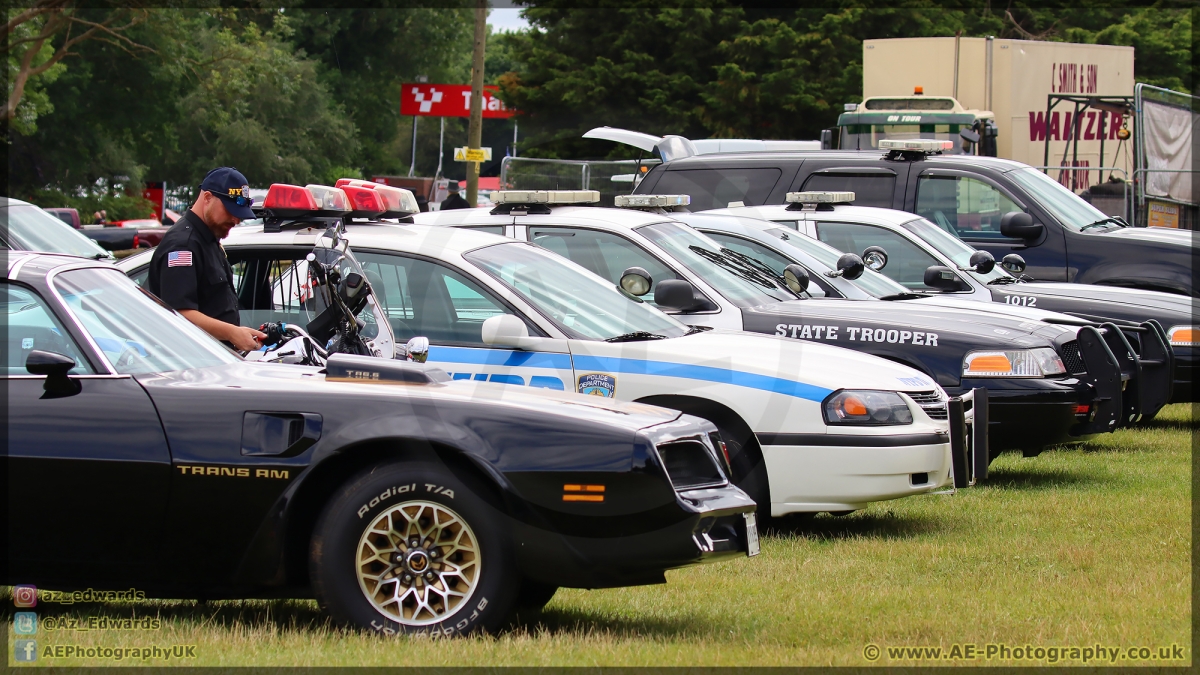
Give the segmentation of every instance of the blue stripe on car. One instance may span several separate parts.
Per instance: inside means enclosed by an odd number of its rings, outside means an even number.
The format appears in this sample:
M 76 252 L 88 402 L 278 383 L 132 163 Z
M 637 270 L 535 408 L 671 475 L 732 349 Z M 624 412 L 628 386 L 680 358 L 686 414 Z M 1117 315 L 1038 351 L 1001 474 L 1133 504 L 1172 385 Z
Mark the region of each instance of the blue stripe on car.
M 637 374 L 670 377 L 729 384 L 815 401 L 822 401 L 832 390 L 796 381 L 716 367 L 622 358 L 575 355 L 574 368 L 580 371 Z M 497 349 L 431 346 L 428 360 L 432 362 L 568 370 L 572 369 L 572 356 L 565 354 Z M 470 375 L 455 373 L 455 379 L 464 378 Z M 477 374 L 474 379 L 488 379 L 486 375 Z
M 681 364 L 668 362 L 576 355 L 575 366 L 579 371 L 595 371 L 611 373 L 626 373 L 681 378 L 728 384 L 767 391 L 819 402 L 834 390 L 785 379 L 716 367 Z

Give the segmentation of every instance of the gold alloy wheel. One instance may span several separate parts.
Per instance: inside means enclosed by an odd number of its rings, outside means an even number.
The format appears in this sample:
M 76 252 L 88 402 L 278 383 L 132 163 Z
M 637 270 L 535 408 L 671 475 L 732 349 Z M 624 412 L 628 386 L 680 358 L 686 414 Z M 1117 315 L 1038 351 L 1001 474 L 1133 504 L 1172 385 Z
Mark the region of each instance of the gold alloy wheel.
M 356 566 L 360 587 L 373 606 L 386 617 L 402 625 L 418 626 L 436 623 L 451 615 L 470 598 L 479 583 L 481 564 L 478 541 L 468 524 L 455 512 L 442 505 L 425 501 L 410 501 L 395 505 L 374 519 L 359 540 Z

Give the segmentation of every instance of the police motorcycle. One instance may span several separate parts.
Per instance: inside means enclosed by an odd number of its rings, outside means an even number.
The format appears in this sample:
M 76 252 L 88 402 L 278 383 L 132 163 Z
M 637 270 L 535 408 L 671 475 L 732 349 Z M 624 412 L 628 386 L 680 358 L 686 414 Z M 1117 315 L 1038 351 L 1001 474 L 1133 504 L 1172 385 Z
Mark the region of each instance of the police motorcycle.
M 260 349 L 245 354 L 246 360 L 323 367 L 334 353 L 425 362 L 430 344 L 425 337 L 414 337 L 405 345 L 397 345 L 390 325 L 375 297 L 366 272 L 350 250 L 344 232 L 345 205 L 339 202 L 345 198 L 341 191 L 316 192 L 335 215 L 307 211 L 302 214 L 309 225 L 327 225 L 325 231 L 317 237 L 314 248 L 297 267 L 297 273 L 307 281 L 290 288 L 277 282 L 271 292 L 282 301 L 300 304 L 307 322 L 304 327 L 294 323 L 272 321 L 261 324 L 259 330 L 267 334 Z M 285 209 L 261 209 L 265 228 L 272 229 L 281 227 L 284 220 L 296 215 Z

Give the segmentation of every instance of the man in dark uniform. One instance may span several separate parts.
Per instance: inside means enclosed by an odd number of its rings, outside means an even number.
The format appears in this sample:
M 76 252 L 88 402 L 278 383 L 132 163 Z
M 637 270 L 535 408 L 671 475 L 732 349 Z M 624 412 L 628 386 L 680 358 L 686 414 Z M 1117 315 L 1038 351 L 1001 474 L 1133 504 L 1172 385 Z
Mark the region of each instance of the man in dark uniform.
M 189 210 L 170 228 L 153 254 L 148 276 L 148 289 L 190 321 L 214 337 L 241 351 L 256 350 L 265 334 L 255 329 L 239 325 L 238 301 L 234 287 L 231 266 L 219 242 L 242 220 L 256 217 L 250 208 L 252 202 L 245 177 L 234 168 L 220 167 L 209 172 L 201 183 L 199 197 Z
M 456 180 L 451 180 L 447 188 L 449 192 L 449 196 L 441 202 L 440 209 L 443 210 L 471 208 L 469 203 L 459 193 L 460 186 Z

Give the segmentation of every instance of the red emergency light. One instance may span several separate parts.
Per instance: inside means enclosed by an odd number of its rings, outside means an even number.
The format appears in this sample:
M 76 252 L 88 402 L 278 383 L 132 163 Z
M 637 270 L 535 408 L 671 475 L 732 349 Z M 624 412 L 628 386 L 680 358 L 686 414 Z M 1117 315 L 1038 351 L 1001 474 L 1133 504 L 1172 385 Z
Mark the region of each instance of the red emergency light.
M 346 184 L 342 184 L 342 180 L 339 180 L 337 187 L 344 192 L 350 201 L 351 211 L 347 215 L 354 218 L 371 218 L 378 217 L 387 210 L 380 193 L 368 188 Z
M 373 192 L 379 196 L 385 207 L 379 217 L 392 218 L 398 218 L 414 214 L 419 212 L 419 207 L 412 192 L 406 189 L 393 187 L 359 179 L 342 178 L 337 180 L 335 186 L 343 189 L 357 188 Z
M 341 189 L 314 185 L 304 187 L 285 184 L 272 184 L 263 203 L 263 210 L 276 217 L 325 216 L 340 216 L 350 211 L 350 201 Z

